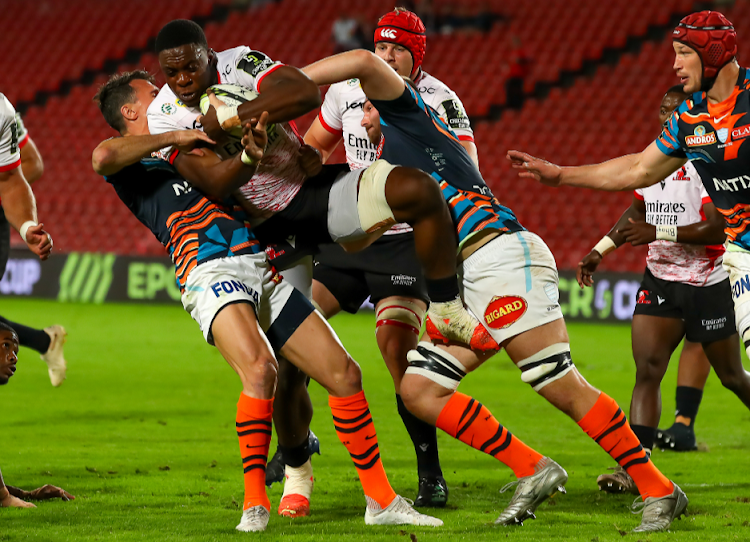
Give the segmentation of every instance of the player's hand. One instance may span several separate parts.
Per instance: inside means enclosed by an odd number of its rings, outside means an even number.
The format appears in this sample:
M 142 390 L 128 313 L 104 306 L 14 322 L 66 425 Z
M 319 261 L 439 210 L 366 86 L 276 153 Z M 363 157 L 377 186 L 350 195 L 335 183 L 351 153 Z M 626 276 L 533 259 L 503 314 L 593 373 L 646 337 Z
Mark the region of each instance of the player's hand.
M 216 112 L 218 107 L 224 105 L 215 95 L 211 89 L 206 90 L 211 106 L 204 115 L 198 117 L 198 121 L 203 128 L 203 130 L 212 140 L 219 141 L 225 138 L 225 134 L 218 120 L 217 114 Z
M 243 125 L 243 133 L 242 144 L 247 155 L 257 162 L 263 158 L 268 141 L 267 127 L 268 113 L 264 111 L 258 120 L 254 118 Z
M 45 485 L 32 491 L 29 491 L 26 498 L 33 500 L 45 500 L 59 498 L 65 501 L 75 500 L 74 496 L 63 489 L 49 484 Z
M 628 224 L 618 231 L 625 237 L 625 240 L 635 246 L 647 244 L 656 240 L 656 227 L 652 225 L 648 224 L 644 221 L 634 221 L 631 217 Z
M 44 224 L 37 224 L 37 225 L 29 228 L 26 232 L 26 242 L 30 249 L 42 260 L 48 259 L 53 246 L 53 242 L 51 237 L 43 228 Z
M 562 168 L 545 160 L 534 157 L 526 153 L 513 150 L 509 150 L 506 157 L 510 160 L 513 168 L 519 170 L 519 177 L 533 179 L 537 180 L 546 185 L 556 187 L 560 185 L 562 174 Z
M 593 275 L 604 257 L 597 251 L 592 249 L 590 253 L 583 258 L 583 260 L 578 263 L 576 274 L 577 281 L 582 290 L 585 286 L 592 287 L 594 282 Z
M 174 136 L 174 145 L 181 151 L 186 153 L 191 151 L 199 145 L 204 144 L 214 145 L 217 143 L 209 137 L 206 133 L 198 129 L 193 129 L 191 130 L 177 130 L 173 132 Z
M 298 164 L 308 177 L 313 177 L 317 175 L 321 172 L 323 165 L 321 156 L 318 150 L 311 146 L 304 143 L 300 148 L 298 152 Z

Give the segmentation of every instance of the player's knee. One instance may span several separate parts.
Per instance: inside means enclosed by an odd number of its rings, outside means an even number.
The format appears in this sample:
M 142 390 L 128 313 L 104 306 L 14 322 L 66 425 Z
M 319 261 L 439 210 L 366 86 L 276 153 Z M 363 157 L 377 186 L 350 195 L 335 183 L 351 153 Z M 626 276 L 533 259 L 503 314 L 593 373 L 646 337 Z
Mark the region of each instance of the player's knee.
M 247 389 L 254 389 L 260 387 L 267 390 L 273 390 L 276 384 L 278 375 L 278 366 L 275 358 L 269 351 L 247 356 L 245 362 L 240 365 L 239 372 L 243 385 Z
M 574 369 L 570 349 L 569 343 L 556 343 L 545 348 L 530 357 L 518 362 L 517 365 L 522 372 L 521 377 L 522 381 L 530 385 L 535 391 L 539 392 L 548 385 L 563 378 Z
M 659 352 L 648 351 L 634 354 L 636 369 L 636 383 L 649 384 L 660 384 L 669 361 L 669 357 Z
M 454 392 L 467 373 L 467 369 L 457 358 L 446 351 L 430 343 L 420 343 L 416 349 L 410 351 L 406 356 L 409 364 L 401 384 L 402 398 L 404 393 L 412 392 L 419 379 L 415 378 L 406 378 L 410 375 L 414 377 L 420 376 L 437 384 L 449 393 Z M 404 388 L 405 384 L 410 385 L 405 392 Z
M 329 384 L 329 391 L 338 394 L 349 395 L 362 390 L 362 375 L 360 367 L 354 359 L 342 348 L 340 353 L 334 361 L 332 369 L 329 373 L 330 377 Z
M 734 393 L 739 393 L 747 385 L 747 381 L 750 380 L 750 375 L 740 366 L 736 368 L 724 367 L 714 368 L 723 386 Z

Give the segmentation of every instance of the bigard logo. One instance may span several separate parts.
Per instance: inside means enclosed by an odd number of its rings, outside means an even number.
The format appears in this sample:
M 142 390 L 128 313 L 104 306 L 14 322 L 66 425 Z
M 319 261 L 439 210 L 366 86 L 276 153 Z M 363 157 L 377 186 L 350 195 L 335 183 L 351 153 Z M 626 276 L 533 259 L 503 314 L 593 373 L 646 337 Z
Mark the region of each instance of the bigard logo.
M 511 325 L 524 315 L 528 307 L 527 301 L 519 296 L 494 296 L 487 308 L 484 315 L 485 322 L 488 327 L 495 329 L 502 329 Z
M 711 145 L 717 142 L 716 133 L 712 131 L 713 132 L 706 133 L 705 127 L 701 126 L 697 126 L 694 130 L 694 135 L 688 136 L 685 139 L 687 146 L 691 147 Z

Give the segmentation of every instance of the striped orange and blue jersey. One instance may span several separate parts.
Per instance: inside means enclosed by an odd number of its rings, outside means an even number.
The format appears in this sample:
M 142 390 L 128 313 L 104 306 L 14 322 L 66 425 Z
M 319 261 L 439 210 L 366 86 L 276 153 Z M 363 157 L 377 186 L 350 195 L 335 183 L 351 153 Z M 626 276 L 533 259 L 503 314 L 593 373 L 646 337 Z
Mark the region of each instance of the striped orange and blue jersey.
M 238 209 L 232 201 L 218 202 L 208 198 L 182 178 L 172 165 L 160 159 L 146 158 L 123 169 L 114 175 L 105 177 L 131 211 L 156 237 L 167 249 L 175 265 L 176 283 L 183 292 L 188 275 L 196 266 L 213 259 L 262 252 L 259 244 L 250 230 L 249 225 L 238 216 Z
M 501 204 L 489 189 L 476 166 L 453 132 L 432 108 L 426 105 L 418 93 L 407 84 L 404 93 L 394 101 L 370 100 L 380 115 L 383 138 L 379 147 L 380 157 L 392 164 L 418 168 L 430 174 L 439 184 L 444 197 L 448 204 L 460 243 L 473 233 L 485 229 L 492 228 L 504 232 L 515 232 L 525 230 L 511 209 Z
M 722 102 L 714 104 L 709 101 L 705 92 L 695 93 L 679 106 L 668 120 L 661 134 L 656 141 L 656 145 L 665 155 L 692 160 L 714 205 L 725 216 L 727 240 L 750 251 L 750 213 L 744 209 L 750 204 L 750 75 L 746 68 L 740 68 L 737 82 L 730 97 Z

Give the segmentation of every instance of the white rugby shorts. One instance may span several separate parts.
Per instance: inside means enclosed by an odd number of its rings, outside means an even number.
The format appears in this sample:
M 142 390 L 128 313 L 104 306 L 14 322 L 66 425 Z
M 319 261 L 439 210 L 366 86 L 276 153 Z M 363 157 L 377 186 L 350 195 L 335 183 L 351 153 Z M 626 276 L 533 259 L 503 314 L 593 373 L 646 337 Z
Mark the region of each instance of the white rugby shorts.
M 184 292 L 181 299 L 185 309 L 199 325 L 206 341 L 210 344 L 214 344 L 211 328 L 216 315 L 226 306 L 236 303 L 248 303 L 252 305 L 261 327 L 274 350 L 278 352 L 294 331 L 313 311 L 312 306 L 306 298 L 290 284 L 282 280 L 267 294 L 263 294 L 263 278 L 268 269 L 268 265 L 265 253 L 258 253 L 214 259 L 197 266 L 188 275 Z
M 526 231 L 502 234 L 486 244 L 472 254 L 460 265 L 459 274 L 462 279 L 462 293 L 465 304 L 499 344 L 517 335 L 563 317 L 559 302 L 558 274 L 554 257 L 544 241 L 536 234 Z
M 731 243 L 726 243 L 727 250 L 724 254 L 722 265 L 729 275 L 730 284 L 734 306 L 736 326 L 739 333 L 743 335 L 750 325 L 750 252 L 745 251 L 737 247 Z

